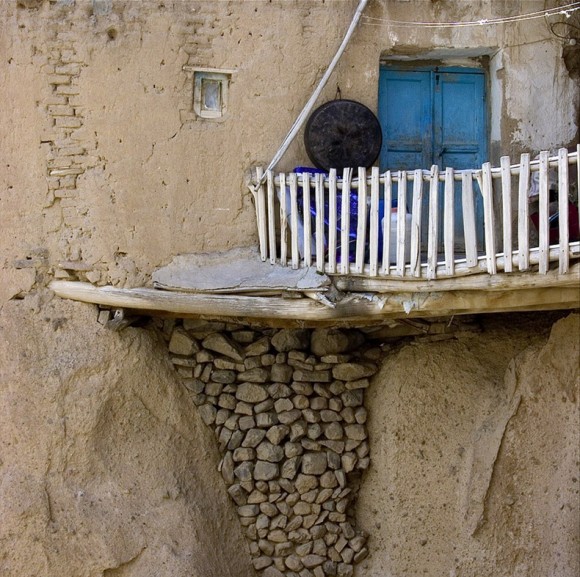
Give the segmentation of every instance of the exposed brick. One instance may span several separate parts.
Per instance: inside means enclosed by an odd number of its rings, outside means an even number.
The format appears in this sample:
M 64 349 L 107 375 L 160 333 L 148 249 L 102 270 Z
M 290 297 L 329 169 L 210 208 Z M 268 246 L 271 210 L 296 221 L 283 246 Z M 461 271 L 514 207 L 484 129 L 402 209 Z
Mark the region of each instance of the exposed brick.
M 72 117 L 55 117 L 55 126 L 65 128 L 79 128 L 82 126 L 82 122 L 81 118 L 70 116 Z
M 62 176 L 75 175 L 82 174 L 85 170 L 81 167 L 73 167 L 69 168 L 56 169 L 50 170 L 50 176 Z
M 67 74 L 76 76 L 80 74 L 81 69 L 80 64 L 72 63 L 55 67 L 55 74 Z
M 55 189 L 53 192 L 55 198 L 71 198 L 76 197 L 78 193 L 76 189 L 72 188 L 67 188 L 65 189 Z
M 47 109 L 48 113 L 54 116 L 74 116 L 74 108 L 68 105 L 62 104 L 54 104 L 48 106 Z
M 59 178 L 59 185 L 61 185 L 57 188 L 67 189 L 74 188 L 76 185 L 76 175 L 70 175 Z
M 67 168 L 71 166 L 73 163 L 72 158 L 55 157 L 48 160 L 48 165 L 50 169 Z
M 67 95 L 77 95 L 81 92 L 78 86 L 68 83 L 70 84 L 60 84 L 58 85 L 56 90 L 58 94 Z
M 52 75 L 52 74 L 47 76 L 47 80 L 49 84 L 56 85 L 65 85 L 70 84 L 71 80 L 71 77 L 67 75 L 58 75 L 56 74 Z
M 43 100 L 43 102 L 46 106 L 55 105 L 68 105 L 68 100 L 67 96 L 63 94 L 62 95 L 56 94 L 58 93 L 54 93 L 48 97 Z
M 57 148 L 57 154 L 60 156 L 71 156 L 82 155 L 86 152 L 84 148 L 79 146 L 72 146 L 68 147 Z M 76 161 L 76 158 L 72 160 Z

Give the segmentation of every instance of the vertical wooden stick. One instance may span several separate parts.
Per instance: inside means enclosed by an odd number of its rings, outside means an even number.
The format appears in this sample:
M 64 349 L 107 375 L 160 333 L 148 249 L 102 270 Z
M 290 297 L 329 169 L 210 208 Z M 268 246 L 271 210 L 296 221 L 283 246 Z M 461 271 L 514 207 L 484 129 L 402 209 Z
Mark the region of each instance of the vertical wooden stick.
M 298 220 L 297 187 L 297 177 L 296 173 L 289 173 L 290 197 L 290 202 L 291 206 L 290 210 L 291 232 L 291 265 L 293 269 L 299 268 L 299 243 Z
M 530 166 L 530 155 L 526 153 L 521 155 L 519 177 L 518 204 L 518 265 L 520 271 L 526 271 L 529 267 L 529 260 L 530 256 L 529 249 L 529 198 Z
M 416 277 L 419 277 L 421 272 L 421 225 L 423 190 L 423 174 L 421 169 L 414 170 L 413 195 L 411 221 L 411 242 L 410 265 L 411 274 Z
M 268 222 L 269 244 L 269 249 L 270 263 L 275 265 L 277 257 L 276 241 L 275 220 L 275 191 L 274 176 L 272 171 L 267 171 L 267 202 Z
M 464 227 L 464 233 L 466 256 L 466 262 L 468 267 L 475 267 L 478 263 L 476 226 L 474 197 L 473 184 L 473 175 L 471 170 L 466 170 L 462 172 L 462 204 Z
M 350 188 L 352 173 L 352 168 L 346 168 L 343 170 L 342 189 L 341 218 L 341 255 L 340 272 L 343 274 L 349 274 L 350 228 Z
M 280 211 L 281 260 L 282 266 L 286 266 L 288 257 L 288 217 L 287 202 L 286 179 L 285 173 L 279 173 L 279 189 Z
M 539 274 L 546 274 L 549 267 L 549 189 L 548 183 L 549 159 L 547 151 L 540 151 L 539 176 Z
M 336 169 L 330 169 L 329 178 L 329 254 L 328 261 L 330 273 L 336 273 L 337 241 L 337 176 Z
M 444 242 L 445 264 L 446 275 L 454 275 L 454 246 L 455 240 L 454 236 L 455 232 L 454 182 L 454 168 L 447 167 L 445 173 L 444 200 Z
M 373 167 L 371 171 L 371 195 L 370 218 L 370 236 L 369 243 L 370 247 L 369 264 L 369 271 L 371 277 L 377 276 L 378 268 L 378 263 L 379 219 L 379 194 L 380 184 L 379 167 Z
M 428 239 L 427 275 L 428 279 L 436 279 L 438 251 L 438 200 L 439 178 L 439 170 L 437 165 L 433 165 L 431 168 L 430 178 L 429 199 Z
M 405 269 L 406 227 L 406 218 L 407 212 L 406 207 L 407 185 L 407 171 L 399 171 L 398 176 L 398 185 L 397 189 L 398 193 L 397 216 L 397 239 L 396 262 L 396 267 L 397 275 L 404 276 Z
M 366 169 L 363 167 L 358 167 L 358 190 L 357 213 L 358 211 L 357 224 L 356 253 L 355 270 L 359 274 L 363 272 L 364 268 L 364 263 L 366 244 L 367 214 L 367 192 Z
M 569 268 L 569 211 L 568 207 L 569 189 L 568 152 L 566 148 L 561 148 L 558 153 L 558 173 L 559 177 L 558 188 L 559 226 L 559 274 L 567 273 Z
M 263 175 L 263 169 L 259 166 L 256 171 L 258 182 L 262 182 L 261 183 L 257 191 L 256 207 L 258 226 L 258 233 L 259 239 L 261 260 L 266 262 L 268 255 L 267 238 L 268 234 L 267 227 L 266 202 L 264 185 L 262 181 Z
M 390 248 L 391 226 L 392 202 L 392 175 L 390 171 L 385 172 L 384 197 L 384 212 L 382 221 L 383 231 L 383 253 L 381 274 L 385 275 L 389 275 L 390 269 Z
M 317 270 L 322 273 L 325 271 L 325 252 L 324 247 L 325 243 L 324 228 L 324 218 L 325 214 L 324 199 L 324 176 L 321 174 L 316 174 L 315 181 L 315 195 L 316 217 L 316 262 Z
M 494 216 L 493 199 L 493 188 L 491 170 L 491 164 L 488 162 L 482 165 L 482 178 L 484 210 L 485 243 L 486 247 L 486 252 L 487 270 L 489 274 L 497 274 L 496 255 L 495 220 Z
M 304 236 L 303 240 L 304 252 L 304 263 L 308 268 L 312 263 L 312 248 L 311 241 L 312 237 L 311 216 L 310 210 L 311 206 L 310 174 L 306 172 L 302 172 L 302 179 L 303 201 L 303 230 Z
M 512 252 L 513 248 L 512 233 L 512 216 L 511 193 L 511 174 L 510 159 L 507 155 L 500 158 L 501 170 L 502 196 L 503 230 L 503 242 L 504 264 L 504 272 L 512 272 Z

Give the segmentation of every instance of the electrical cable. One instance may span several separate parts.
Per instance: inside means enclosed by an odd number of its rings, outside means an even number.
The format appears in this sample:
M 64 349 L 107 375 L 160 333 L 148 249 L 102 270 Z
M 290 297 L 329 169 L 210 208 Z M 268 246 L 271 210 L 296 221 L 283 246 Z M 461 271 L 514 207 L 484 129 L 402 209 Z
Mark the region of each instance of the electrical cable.
M 513 16 L 498 18 L 487 19 L 487 18 L 474 21 L 442 22 L 400 21 L 382 18 L 373 17 L 366 15 L 361 16 L 363 20 L 362 24 L 369 26 L 405 27 L 422 28 L 447 28 L 468 27 L 488 25 L 498 25 L 554 16 L 559 15 L 563 15 L 569 17 L 571 12 L 580 11 L 580 2 L 573 2 L 562 6 L 555 8 Z

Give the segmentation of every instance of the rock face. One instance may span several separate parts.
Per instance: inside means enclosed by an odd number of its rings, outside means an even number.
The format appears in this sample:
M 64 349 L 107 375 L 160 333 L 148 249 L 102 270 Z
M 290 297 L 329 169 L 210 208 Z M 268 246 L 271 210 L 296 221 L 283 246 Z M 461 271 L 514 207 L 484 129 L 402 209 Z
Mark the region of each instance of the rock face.
M 166 360 L 166 348 L 149 332 L 130 328 L 117 335 L 98 325 L 95 308 L 56 300 L 42 306 L 42 312 L 33 312 L 39 301 L 32 298 L 8 303 L 0 310 L 0 575 L 8 577 L 98 576 L 115 577 L 250 577 L 255 575 L 231 500 L 216 470 L 219 460 L 214 438 L 202 422 L 186 390 L 178 385 L 174 371 Z
M 220 469 L 229 493 L 236 505 L 241 525 L 247 538 L 255 569 L 267 576 L 299 577 L 352 576 L 355 565 L 367 556 L 366 533 L 355 529 L 354 504 L 361 473 L 369 466 L 369 448 L 365 426 L 367 414 L 363 406 L 363 390 L 349 391 L 349 384 L 372 377 L 379 367 L 365 357 L 369 346 L 359 331 L 253 330 L 234 324 L 218 327 L 210 323 L 189 329 L 189 322 L 178 322 L 164 326 L 170 357 L 206 423 L 213 429 L 223 456 Z M 326 356 L 325 362 L 311 351 L 311 346 Z M 201 341 L 196 339 L 196 334 L 208 335 Z
M 574 577 L 580 573 L 578 530 L 579 501 L 579 351 L 580 317 L 573 314 L 552 325 L 554 316 L 544 312 L 540 315 L 504 315 L 485 319 L 481 334 L 439 342 L 415 342 L 390 353 L 366 393 L 372 465 L 360 489 L 357 520 L 373 536 L 369 543 L 370 554 L 357 573 L 362 576 L 405 575 L 477 575 L 483 577 L 514 575 Z

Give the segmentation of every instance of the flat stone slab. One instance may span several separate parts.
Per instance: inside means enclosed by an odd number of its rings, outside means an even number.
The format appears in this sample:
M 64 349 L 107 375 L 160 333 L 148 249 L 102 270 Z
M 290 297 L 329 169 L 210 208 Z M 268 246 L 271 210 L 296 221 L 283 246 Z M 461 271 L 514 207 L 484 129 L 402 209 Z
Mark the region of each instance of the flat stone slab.
M 296 270 L 262 261 L 257 251 L 252 248 L 237 248 L 227 252 L 204 254 L 181 255 L 174 258 L 170 264 L 154 272 L 152 276 L 154 287 L 167 290 L 201 293 L 229 293 L 274 294 L 282 292 L 325 292 L 331 284 L 329 277 L 316 271 L 314 267 L 302 268 Z

